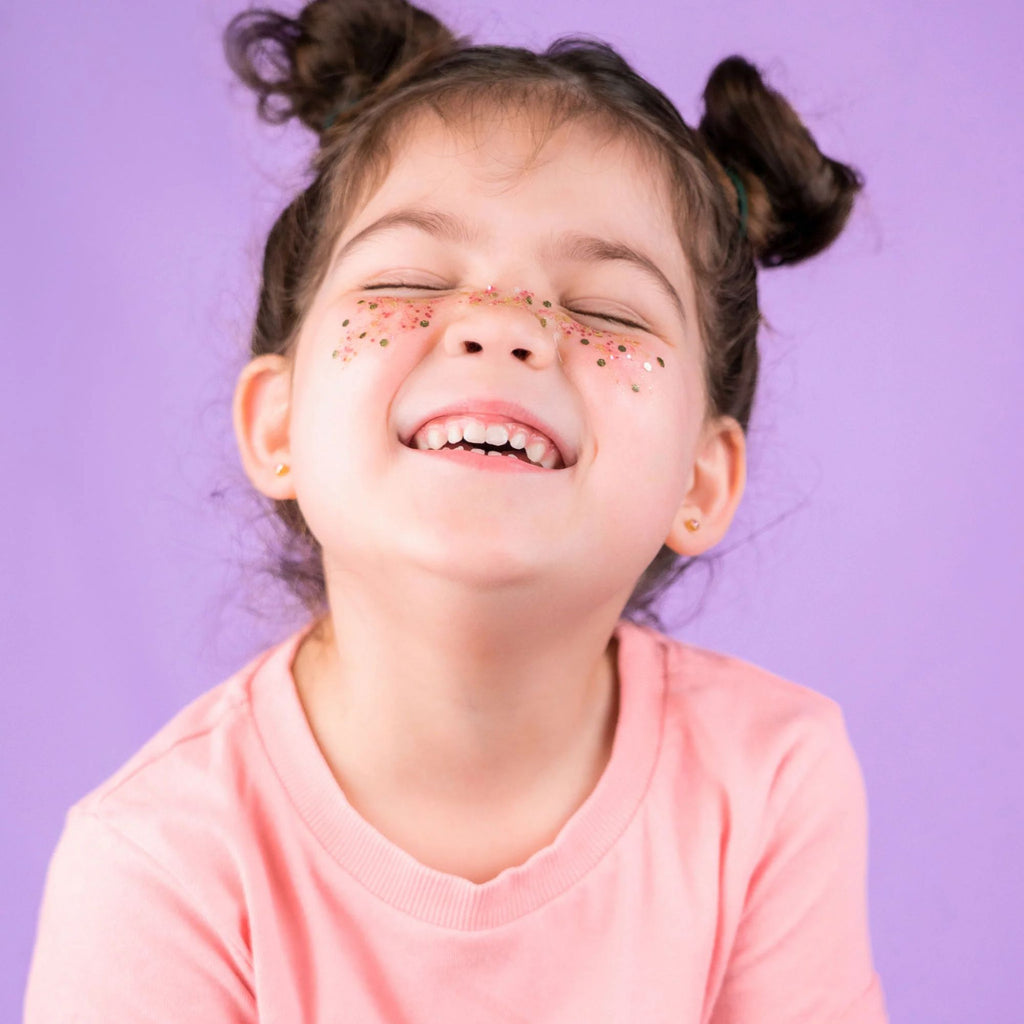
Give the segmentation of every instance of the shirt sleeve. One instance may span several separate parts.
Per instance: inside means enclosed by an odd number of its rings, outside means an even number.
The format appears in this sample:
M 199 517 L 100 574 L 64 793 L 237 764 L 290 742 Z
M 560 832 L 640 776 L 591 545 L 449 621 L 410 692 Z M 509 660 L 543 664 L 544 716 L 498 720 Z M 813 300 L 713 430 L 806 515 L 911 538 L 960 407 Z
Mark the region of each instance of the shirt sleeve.
M 95 814 L 72 807 L 48 870 L 24 1004 L 24 1024 L 55 1024 L 73 1021 L 77 1024 L 169 1024 L 201 1021 L 205 1024 L 241 1024 L 258 1020 L 254 997 L 247 979 L 252 973 L 245 955 L 224 941 L 183 886 L 137 845 Z
M 887 1024 L 887 1016 L 881 985 L 872 964 L 867 914 L 867 803 L 862 775 L 838 705 L 830 704 L 828 714 L 803 736 L 778 767 L 769 799 L 762 852 L 750 880 L 734 945 L 708 1024 Z

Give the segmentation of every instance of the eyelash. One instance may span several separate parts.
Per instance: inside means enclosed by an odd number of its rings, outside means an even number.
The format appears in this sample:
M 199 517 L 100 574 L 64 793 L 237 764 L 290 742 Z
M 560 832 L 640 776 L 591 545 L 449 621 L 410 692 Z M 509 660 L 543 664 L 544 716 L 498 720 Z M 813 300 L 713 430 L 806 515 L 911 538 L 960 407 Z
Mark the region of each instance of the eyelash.
M 605 314 L 569 309 L 568 311 L 574 315 L 600 319 L 638 330 L 645 331 L 648 329 L 644 325 L 628 319 Z M 385 282 L 367 286 L 364 290 L 369 291 L 391 289 L 407 289 L 423 291 L 444 291 L 445 289 L 434 286 L 419 285 L 400 282 Z
M 638 330 L 646 331 L 648 329 L 637 322 L 623 318 L 602 314 L 598 314 L 581 311 L 575 311 L 569 310 L 579 316 L 585 316 L 597 318 L 610 322 L 615 323 Z

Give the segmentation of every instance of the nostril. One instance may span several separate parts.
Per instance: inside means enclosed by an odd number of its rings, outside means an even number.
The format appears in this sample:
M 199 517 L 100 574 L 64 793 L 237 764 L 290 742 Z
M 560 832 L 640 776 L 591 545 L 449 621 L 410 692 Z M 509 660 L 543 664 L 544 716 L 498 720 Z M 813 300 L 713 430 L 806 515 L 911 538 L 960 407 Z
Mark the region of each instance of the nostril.
M 521 348 L 517 348 L 512 351 L 513 356 L 522 361 L 524 361 L 529 358 L 530 354 L 529 350 Z
M 482 350 L 482 346 L 477 341 L 465 341 L 464 346 L 467 353 L 475 353 Z

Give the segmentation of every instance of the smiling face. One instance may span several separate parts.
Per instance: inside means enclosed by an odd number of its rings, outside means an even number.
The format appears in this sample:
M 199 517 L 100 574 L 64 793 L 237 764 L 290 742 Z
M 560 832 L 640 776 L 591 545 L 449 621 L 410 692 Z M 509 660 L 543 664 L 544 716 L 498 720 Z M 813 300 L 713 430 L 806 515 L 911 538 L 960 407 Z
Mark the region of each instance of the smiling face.
M 734 424 L 708 421 L 693 287 L 664 185 L 643 154 L 585 124 L 567 125 L 542 142 L 528 120 L 499 119 L 465 132 L 424 116 L 398 152 L 382 185 L 347 223 L 298 336 L 292 363 L 248 368 L 235 401 L 245 463 L 258 487 L 275 498 L 294 497 L 323 549 L 327 579 L 339 573 L 378 575 L 412 564 L 442 576 L 485 585 L 570 579 L 588 595 L 625 597 L 667 537 L 701 551 L 723 533 L 742 489 L 742 435 Z M 274 479 L 255 465 L 288 462 L 290 476 Z M 705 533 L 688 537 L 680 523 L 693 516 L 705 521 Z

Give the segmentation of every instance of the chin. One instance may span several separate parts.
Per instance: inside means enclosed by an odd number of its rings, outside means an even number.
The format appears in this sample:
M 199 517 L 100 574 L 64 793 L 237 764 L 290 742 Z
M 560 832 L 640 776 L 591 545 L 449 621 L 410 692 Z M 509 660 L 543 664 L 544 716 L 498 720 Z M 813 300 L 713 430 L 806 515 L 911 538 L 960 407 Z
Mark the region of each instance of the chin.
M 535 551 L 532 557 L 521 542 L 513 545 L 498 544 L 492 536 L 484 542 L 424 540 L 405 549 L 404 562 L 438 578 L 482 589 L 512 587 L 536 582 L 552 569 L 551 559 L 542 556 L 540 551 Z

